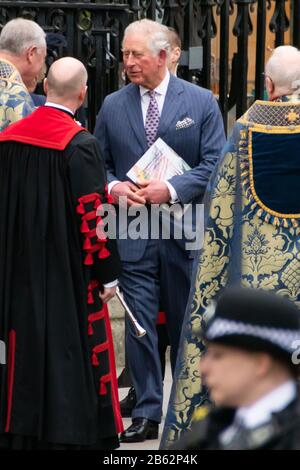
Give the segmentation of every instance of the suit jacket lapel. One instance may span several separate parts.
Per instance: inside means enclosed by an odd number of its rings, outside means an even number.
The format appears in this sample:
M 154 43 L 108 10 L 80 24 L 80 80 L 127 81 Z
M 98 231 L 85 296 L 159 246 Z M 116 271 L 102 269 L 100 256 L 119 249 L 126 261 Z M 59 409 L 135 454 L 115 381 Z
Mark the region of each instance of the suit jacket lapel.
M 184 90 L 179 79 L 171 75 L 170 80 L 168 87 L 160 120 L 158 131 L 158 136 L 162 138 L 166 133 L 169 129 L 172 123 L 179 115 L 184 113 L 184 105 L 183 94 Z M 179 113 L 179 109 L 183 110 Z M 174 123 L 174 129 L 176 124 Z
M 136 135 L 137 139 L 145 152 L 148 148 L 147 141 L 143 122 L 143 118 L 141 106 L 141 100 L 139 88 L 138 86 L 132 84 L 128 86 L 127 91 L 128 97 L 126 111 L 128 116 L 128 120 L 134 131 Z

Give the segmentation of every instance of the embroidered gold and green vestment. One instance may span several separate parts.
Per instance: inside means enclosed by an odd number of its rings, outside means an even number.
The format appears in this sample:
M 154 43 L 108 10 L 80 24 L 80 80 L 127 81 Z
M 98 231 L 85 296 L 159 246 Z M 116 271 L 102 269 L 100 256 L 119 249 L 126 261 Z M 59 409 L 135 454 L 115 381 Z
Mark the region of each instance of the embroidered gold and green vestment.
M 297 97 L 282 97 L 280 102 L 256 101 L 243 117 L 237 121 L 233 133 L 224 150 L 224 155 L 212 181 L 208 215 L 206 222 L 204 244 L 198 264 L 192 300 L 186 314 L 174 383 L 161 447 L 165 448 L 180 437 L 181 433 L 189 427 L 192 420 L 205 414 L 205 409 L 209 401 L 208 393 L 202 383 L 199 368 L 200 359 L 205 347 L 201 339 L 201 328 L 209 311 L 208 305 L 229 283 L 232 272 L 235 268 L 232 264 L 232 259 L 238 254 L 240 270 L 240 284 L 245 287 L 271 290 L 300 304 L 300 103 Z M 240 220 L 236 221 L 237 204 L 239 204 Z M 238 230 L 240 235 L 236 237 Z
M 34 109 L 34 105 L 30 95 L 22 80 L 21 76 L 13 64 L 3 59 L 0 59 L 0 132 L 10 124 L 17 121 L 30 114 Z

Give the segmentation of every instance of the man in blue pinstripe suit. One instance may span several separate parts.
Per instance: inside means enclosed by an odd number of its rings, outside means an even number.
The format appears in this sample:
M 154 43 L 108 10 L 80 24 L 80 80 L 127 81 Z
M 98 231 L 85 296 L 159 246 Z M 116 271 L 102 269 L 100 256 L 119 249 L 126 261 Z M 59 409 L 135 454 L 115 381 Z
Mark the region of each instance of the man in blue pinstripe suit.
M 166 65 L 169 49 L 168 28 L 148 19 L 131 23 L 125 31 L 123 43 L 123 57 L 126 74 L 132 83 L 106 97 L 97 119 L 95 134 L 98 139 L 106 161 L 110 194 L 118 204 L 120 196 L 127 197 L 127 206 L 169 203 L 191 204 L 195 206 L 201 202 L 207 183 L 225 142 L 223 124 L 218 106 L 211 92 L 170 75 Z M 126 351 L 138 402 L 132 413 L 133 423 L 121 436 L 122 442 L 136 442 L 157 437 L 162 411 L 162 376 L 157 344 L 156 320 L 160 302 L 166 313 L 171 346 L 171 364 L 174 371 L 182 323 L 190 287 L 193 259 L 193 252 L 186 249 L 186 239 L 152 239 L 148 237 L 137 239 L 123 238 L 120 233 L 118 243 L 123 269 L 120 282 L 126 301 L 141 324 L 148 331 L 145 337 L 137 338 L 130 325 L 126 323 Z M 182 157 L 191 168 L 188 172 L 165 181 L 153 180 L 139 187 L 129 181 L 126 174 L 152 143 L 159 136 Z

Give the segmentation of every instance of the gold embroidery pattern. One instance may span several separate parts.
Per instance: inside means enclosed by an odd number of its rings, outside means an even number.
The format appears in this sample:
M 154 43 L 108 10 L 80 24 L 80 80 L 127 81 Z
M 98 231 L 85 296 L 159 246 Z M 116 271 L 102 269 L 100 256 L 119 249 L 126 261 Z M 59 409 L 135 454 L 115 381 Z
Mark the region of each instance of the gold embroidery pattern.
M 34 109 L 34 105 L 30 95 L 27 90 L 18 72 L 13 65 L 6 61 L 0 60 L 0 131 L 4 130 L 8 125 L 21 119 L 31 113 Z
M 294 111 L 294 109 L 291 109 L 286 116 L 286 118 L 289 122 L 293 122 L 297 121 L 298 117 L 299 119 L 299 114 Z
M 288 120 L 291 115 L 293 118 L 292 124 L 298 126 L 300 125 L 300 102 L 295 99 L 295 101 L 279 102 L 259 101 L 261 100 L 256 101 L 249 109 L 239 121 L 243 123 L 250 123 L 261 124 L 269 128 L 273 126 L 281 126 L 286 127 L 292 122 Z
M 21 76 L 15 67 L 10 62 L 3 59 L 0 59 L 0 79 L 7 80 L 20 84 L 24 86 Z
M 227 283 L 233 233 L 233 218 L 236 189 L 236 165 L 237 153 L 229 152 L 224 157 L 218 172 L 211 198 L 210 212 L 205 233 L 203 250 L 200 257 L 195 284 L 195 290 L 189 317 L 184 327 L 184 341 L 179 352 L 179 365 L 172 392 L 172 396 L 163 437 L 163 448 L 168 447 L 171 443 L 179 438 L 182 432 L 189 428 L 195 411 L 201 414 L 201 409 L 207 406 L 208 400 L 207 392 L 202 385 L 199 369 L 199 365 L 205 346 L 201 338 L 201 328 L 205 319 L 205 309 Z M 243 184 L 242 189 L 242 286 L 276 291 L 280 295 L 286 296 L 296 303 L 300 305 L 300 230 L 299 225 L 270 223 L 272 215 L 266 218 L 262 217 L 262 209 L 251 196 L 250 188 Z M 238 145 L 242 178 L 249 177 L 249 171 L 247 170 L 249 122 L 241 129 Z M 282 122 L 274 116 L 274 123 Z M 283 106 L 285 115 L 288 107 Z M 245 124 L 245 117 L 240 121 Z M 251 108 L 248 113 L 252 113 Z

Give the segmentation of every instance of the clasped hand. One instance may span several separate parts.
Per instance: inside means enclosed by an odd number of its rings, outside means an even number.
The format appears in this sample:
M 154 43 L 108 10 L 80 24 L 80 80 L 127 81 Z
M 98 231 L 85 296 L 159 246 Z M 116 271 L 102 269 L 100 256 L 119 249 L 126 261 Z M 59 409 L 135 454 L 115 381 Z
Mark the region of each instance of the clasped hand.
M 139 187 L 129 181 L 121 182 L 114 185 L 111 191 L 111 194 L 115 201 L 121 203 L 120 197 L 127 197 L 127 206 L 136 205 L 143 205 L 147 203 L 154 204 L 160 204 L 168 202 L 170 199 L 170 193 L 168 188 L 165 182 L 158 180 L 153 179 L 153 180 L 146 182 L 139 182 Z

